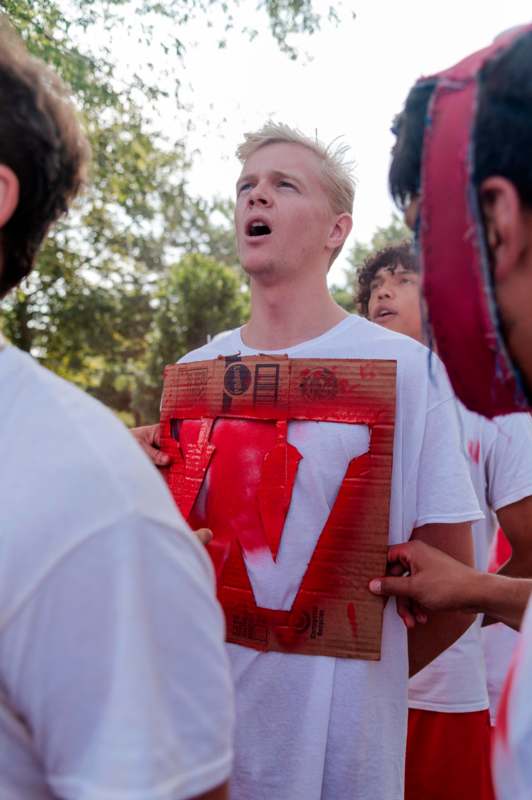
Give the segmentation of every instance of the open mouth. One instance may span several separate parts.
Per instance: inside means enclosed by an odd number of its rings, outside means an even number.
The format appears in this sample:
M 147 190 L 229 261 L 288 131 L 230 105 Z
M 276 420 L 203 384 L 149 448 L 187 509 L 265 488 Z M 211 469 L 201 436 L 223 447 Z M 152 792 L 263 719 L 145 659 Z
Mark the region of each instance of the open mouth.
M 383 309 L 377 314 L 376 319 L 380 320 L 384 320 L 388 318 L 396 316 L 396 312 L 391 311 L 386 309 Z
M 261 221 L 251 221 L 246 227 L 246 235 L 253 237 L 259 237 L 266 236 L 271 234 L 271 229 L 265 222 Z

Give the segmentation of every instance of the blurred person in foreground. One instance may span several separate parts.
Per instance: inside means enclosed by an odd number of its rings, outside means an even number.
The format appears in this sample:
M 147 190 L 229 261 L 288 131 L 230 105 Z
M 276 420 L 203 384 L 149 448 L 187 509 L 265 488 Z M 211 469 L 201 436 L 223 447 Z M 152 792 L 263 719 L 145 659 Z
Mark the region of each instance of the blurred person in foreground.
M 481 634 L 482 616 L 457 642 L 409 681 L 409 722 L 406 760 L 405 799 L 457 800 L 465 796 L 471 800 L 489 800 L 493 795 L 489 765 L 490 737 L 489 697 Z M 488 570 L 490 552 L 500 523 L 510 545 L 510 554 L 500 568 L 501 574 L 532 577 L 532 419 L 525 413 L 497 417 L 491 420 L 468 410 L 457 400 L 463 451 L 467 457 L 472 480 L 484 518 L 473 524 L 476 569 Z M 387 329 L 410 336 L 424 344 L 426 338 L 423 324 L 419 263 L 409 241 L 386 247 L 367 258 L 358 273 L 358 309 L 365 317 Z
M 245 325 L 185 356 L 184 363 L 219 359 L 234 371 L 241 357 L 267 353 L 281 359 L 367 359 L 369 372 L 377 370 L 378 360 L 397 361 L 395 430 L 390 508 L 385 524 L 391 542 L 405 542 L 409 537 L 436 544 L 469 564 L 473 554 L 469 522 L 481 516 L 459 443 L 453 396 L 443 370 L 435 364 L 436 378 L 429 380 L 424 347 L 405 337 L 400 338 L 338 307 L 327 289 L 327 271 L 342 247 L 352 225 L 353 183 L 343 150 L 329 147 L 284 124 L 266 123 L 262 129 L 247 134 L 237 153 L 242 166 L 236 185 L 235 227 L 240 261 L 251 282 L 251 317 Z M 276 800 L 402 799 L 406 734 L 408 662 L 415 673 L 462 633 L 473 619 L 449 615 L 414 629 L 408 637 L 392 603 L 384 609 L 380 661 L 349 657 L 320 649 L 319 634 L 313 654 L 297 652 L 297 629 L 279 650 L 259 648 L 240 622 L 228 647 L 236 689 L 237 719 L 232 797 L 236 800 L 270 797 Z M 208 445 L 213 453 L 193 510 L 199 518 L 207 507 L 244 556 L 241 571 L 257 602 L 260 625 L 273 618 L 270 639 L 275 635 L 275 620 L 287 616 L 305 578 L 349 469 L 370 449 L 370 425 L 312 420 L 312 403 L 306 399 L 310 417 L 288 421 L 285 451 L 297 452 L 298 462 L 290 503 L 277 552 L 273 556 L 261 515 L 261 476 L 277 437 L 275 426 L 263 421 L 217 418 Z M 335 402 L 334 366 L 319 370 L 312 384 L 299 386 L 313 396 L 323 390 Z M 158 425 L 134 432 L 152 458 L 162 465 L 168 455 L 157 450 Z M 182 455 L 199 447 L 197 421 L 180 421 L 179 440 Z M 356 625 L 340 628 L 349 639 L 336 649 L 340 654 L 356 636 Z M 353 615 L 365 613 L 355 586 L 351 586 Z M 341 571 L 342 555 L 332 548 L 330 570 Z M 316 580 L 328 586 L 328 573 L 323 566 Z M 365 512 L 352 511 L 355 523 Z M 221 572 L 220 597 L 226 589 Z M 389 507 L 383 495 L 378 508 Z M 328 590 L 336 600 L 336 584 Z
M 232 755 L 232 703 L 230 679 L 223 647 L 223 620 L 214 596 L 212 568 L 203 550 L 179 516 L 162 480 L 112 412 L 39 366 L 30 356 L 2 341 L 0 348 L 0 497 L 0 796 L 5 800 L 108 800 L 113 797 L 125 800 L 224 800 Z M 65 212 L 85 180 L 89 150 L 64 86 L 46 65 L 30 56 L 4 19 L 0 25 L 0 298 L 28 275 L 50 226 Z
M 430 321 L 439 350 L 459 399 L 469 408 L 489 416 L 532 409 L 532 97 L 532 25 L 525 25 L 502 34 L 488 47 L 438 75 L 421 80 L 412 88 L 396 126 L 397 139 L 390 172 L 391 193 L 403 208 L 407 222 L 416 231 Z M 451 608 L 483 611 L 516 628 L 520 626 L 532 589 L 532 581 L 476 572 L 422 544 L 390 549 L 391 562 L 400 562 L 408 572 L 407 577 L 377 579 L 369 584 L 375 593 L 408 595 L 417 604 L 436 609 Z M 522 622 L 522 638 L 500 703 L 493 767 L 497 796 L 503 800 L 529 800 L 532 791 L 532 605 Z

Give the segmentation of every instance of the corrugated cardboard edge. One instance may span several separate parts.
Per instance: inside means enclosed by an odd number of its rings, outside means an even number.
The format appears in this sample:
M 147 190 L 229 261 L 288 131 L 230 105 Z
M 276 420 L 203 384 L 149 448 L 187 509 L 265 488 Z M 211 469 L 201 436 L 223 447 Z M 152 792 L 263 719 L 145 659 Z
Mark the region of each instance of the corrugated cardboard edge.
M 185 466 L 171 430 L 172 420 L 203 419 L 206 424 L 219 417 L 256 420 L 303 419 L 369 425 L 371 433 L 369 453 L 351 462 L 291 610 L 274 611 L 256 606 L 239 543 L 234 541 L 217 590 L 226 615 L 227 640 L 257 649 L 373 660 L 380 658 L 383 602 L 367 590 L 368 581 L 385 569 L 388 538 L 395 411 L 396 361 L 337 359 L 291 359 L 267 356 L 233 357 L 166 367 L 162 407 L 162 445 L 177 461 L 167 474 L 168 482 L 179 508 L 190 513 L 191 480 L 184 480 Z M 195 462 L 194 492 L 198 492 L 208 467 L 209 457 L 205 441 Z

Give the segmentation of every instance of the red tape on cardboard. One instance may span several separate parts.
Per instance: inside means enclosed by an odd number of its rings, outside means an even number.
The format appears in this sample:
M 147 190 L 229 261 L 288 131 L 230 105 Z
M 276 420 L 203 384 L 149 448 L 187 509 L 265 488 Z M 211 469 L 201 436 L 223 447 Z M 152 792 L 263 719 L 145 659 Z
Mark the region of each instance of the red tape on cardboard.
M 215 535 L 209 549 L 217 573 L 218 595 L 225 612 L 228 641 L 261 650 L 375 660 L 380 658 L 383 603 L 367 590 L 368 581 L 386 568 L 395 412 L 396 363 L 392 361 L 317 359 L 292 359 L 268 356 L 234 357 L 166 367 L 161 418 L 161 447 L 174 458 L 165 478 L 180 509 L 193 527 L 209 526 Z M 257 605 L 242 553 L 267 547 L 276 560 L 302 454 L 286 440 L 289 420 L 301 420 L 363 424 L 370 428 L 370 450 L 350 463 L 290 610 L 271 610 Z M 207 501 L 200 502 L 200 489 L 207 480 Z

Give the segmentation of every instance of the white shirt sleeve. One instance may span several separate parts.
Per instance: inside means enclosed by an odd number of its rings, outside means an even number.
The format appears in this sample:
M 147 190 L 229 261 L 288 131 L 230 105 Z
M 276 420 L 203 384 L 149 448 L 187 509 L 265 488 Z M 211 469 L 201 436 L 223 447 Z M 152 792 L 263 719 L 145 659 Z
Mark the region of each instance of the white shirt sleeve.
M 423 440 L 419 462 L 417 482 L 417 513 L 414 528 L 431 523 L 447 523 L 470 522 L 483 518 L 471 480 L 460 437 L 456 403 L 447 378 L 438 359 L 435 359 L 435 372 L 430 382 L 428 403 Z
M 189 534 L 132 513 L 127 518 L 93 534 L 74 547 L 47 573 L 4 629 L 0 641 L 0 666 L 10 704 L 25 721 L 52 792 L 65 800 L 184 800 L 218 786 L 229 777 L 232 755 L 232 693 L 223 640 L 223 617 L 214 595 L 211 569 Z
M 510 504 L 518 501 L 532 494 L 532 420 L 529 414 L 520 413 L 496 418 L 492 421 L 497 429 L 497 435 L 490 450 L 486 463 L 488 494 L 488 500 L 490 507 L 496 511 Z

